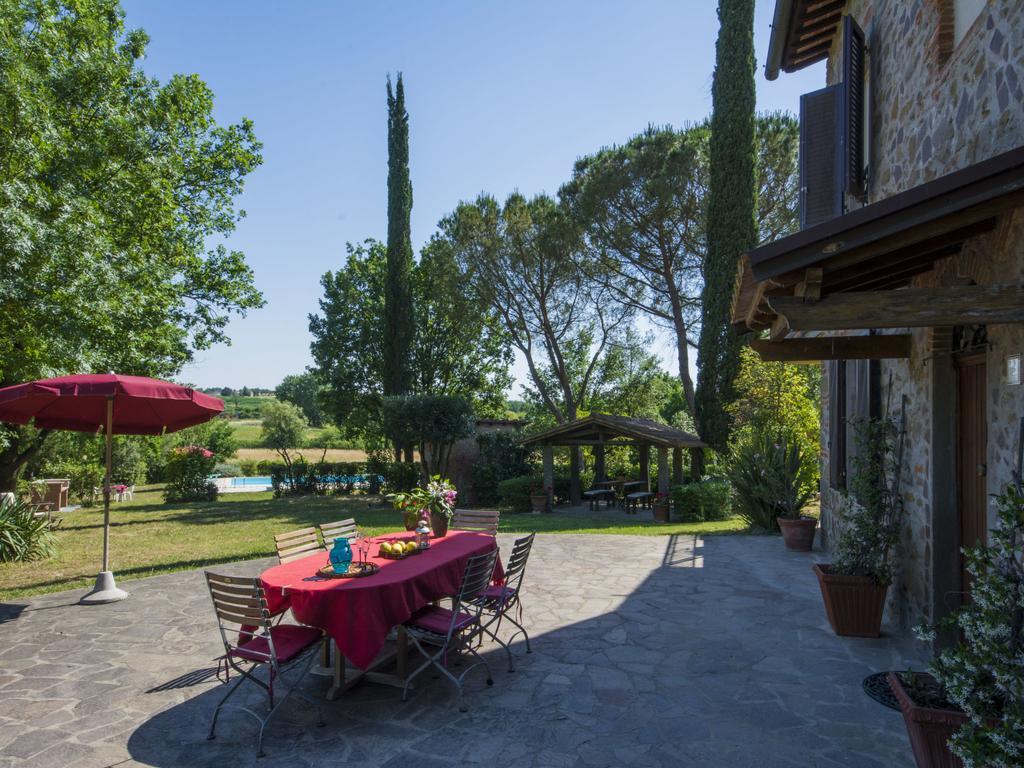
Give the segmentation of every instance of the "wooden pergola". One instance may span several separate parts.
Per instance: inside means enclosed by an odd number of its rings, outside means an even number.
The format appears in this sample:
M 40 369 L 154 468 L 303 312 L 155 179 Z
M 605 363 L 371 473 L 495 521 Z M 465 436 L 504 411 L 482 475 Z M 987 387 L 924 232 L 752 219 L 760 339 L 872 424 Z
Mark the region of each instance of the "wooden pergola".
M 545 488 L 551 489 L 554 483 L 553 468 L 553 446 L 581 447 L 592 446 L 594 453 L 596 483 L 606 479 L 605 462 L 605 448 L 619 446 L 637 447 L 639 451 L 640 474 L 650 491 L 650 448 L 656 446 L 658 453 L 658 492 L 667 493 L 669 488 L 669 451 L 672 451 L 672 479 L 677 484 L 683 481 L 682 449 L 700 449 L 706 447 L 695 435 L 651 420 L 595 413 L 529 436 L 522 441 L 524 446 L 540 446 L 542 450 Z M 578 503 L 579 488 L 571 490 L 573 503 Z

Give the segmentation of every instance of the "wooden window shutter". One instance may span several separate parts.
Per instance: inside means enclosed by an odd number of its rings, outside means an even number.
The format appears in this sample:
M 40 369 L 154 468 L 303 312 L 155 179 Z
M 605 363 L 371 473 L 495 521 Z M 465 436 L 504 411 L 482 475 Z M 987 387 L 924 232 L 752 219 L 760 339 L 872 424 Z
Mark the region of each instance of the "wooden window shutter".
M 832 488 L 841 489 L 846 487 L 846 361 L 836 360 L 828 362 L 829 402 L 829 483 Z
M 834 85 L 801 96 L 800 106 L 799 161 L 800 191 L 800 228 L 806 228 L 830 219 L 842 213 L 842 199 L 839 126 L 842 86 Z
M 840 125 L 841 134 L 842 190 L 858 199 L 862 199 L 865 191 L 864 162 L 864 149 L 865 143 L 864 130 L 866 105 L 865 100 L 865 34 L 849 15 L 843 17 L 843 51 L 842 66 L 843 74 Z

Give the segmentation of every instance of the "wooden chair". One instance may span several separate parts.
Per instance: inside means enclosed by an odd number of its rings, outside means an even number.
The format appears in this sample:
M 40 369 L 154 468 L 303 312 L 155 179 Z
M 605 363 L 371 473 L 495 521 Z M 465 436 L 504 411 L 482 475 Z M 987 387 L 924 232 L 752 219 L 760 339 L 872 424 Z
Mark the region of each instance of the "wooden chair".
M 309 527 L 274 536 L 279 562 L 283 564 L 312 554 L 318 551 L 324 551 L 317 534 L 317 528 Z
M 499 524 L 500 512 L 492 510 L 457 510 L 454 513 L 450 529 L 456 530 L 481 532 L 493 535 L 497 534 Z
M 322 632 L 317 628 L 291 624 L 273 624 L 259 579 L 221 575 L 206 571 L 206 577 L 224 648 L 223 662 L 238 674 L 240 679 L 225 694 L 215 709 L 208 738 L 215 739 L 217 722 L 222 708 L 231 707 L 240 709 L 259 721 L 259 731 L 256 743 L 257 757 L 263 757 L 262 741 L 265 728 L 287 698 L 294 693 L 316 708 L 318 727 L 324 724 L 320 703 L 299 688 L 300 681 L 308 672 L 316 656 L 315 649 L 320 645 Z M 253 682 L 267 693 L 269 710 L 264 716 L 246 704 L 232 704 L 226 703 L 245 681 Z M 294 666 L 299 669 L 298 677 L 280 694 L 283 673 Z M 254 674 L 258 667 L 268 667 L 269 682 Z
M 352 540 L 355 536 L 357 531 L 355 518 L 353 518 L 321 524 L 318 526 L 323 542 L 324 548 L 329 550 L 333 543 L 334 539 L 342 537 Z

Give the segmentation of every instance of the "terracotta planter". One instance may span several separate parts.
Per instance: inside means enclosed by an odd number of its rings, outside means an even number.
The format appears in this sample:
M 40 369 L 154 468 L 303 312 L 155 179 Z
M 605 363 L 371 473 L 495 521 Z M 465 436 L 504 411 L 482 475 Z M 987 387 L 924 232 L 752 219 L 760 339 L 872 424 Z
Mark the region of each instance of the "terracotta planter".
M 442 513 L 431 512 L 431 527 L 433 532 L 434 538 L 439 538 L 447 535 L 449 522 L 447 516 Z
M 781 530 L 784 542 L 787 549 L 798 551 L 808 551 L 812 549 L 817 523 L 816 518 L 802 517 L 795 519 L 778 517 L 777 522 Z
M 654 521 L 658 523 L 669 523 L 669 505 L 668 501 L 654 501 L 652 508 Z
M 548 498 L 548 494 L 531 494 L 530 498 L 532 511 L 534 514 L 547 511 Z
M 955 710 L 939 709 L 918 705 L 912 699 L 897 673 L 889 672 L 887 676 L 890 687 L 899 703 L 918 768 L 962 768 L 963 762 L 949 750 L 948 741 L 952 736 L 967 720 L 966 714 Z
M 817 575 L 829 622 L 837 635 L 859 637 L 879 637 L 888 585 L 881 585 L 870 576 L 848 576 L 831 573 L 831 564 L 816 564 L 812 567 Z

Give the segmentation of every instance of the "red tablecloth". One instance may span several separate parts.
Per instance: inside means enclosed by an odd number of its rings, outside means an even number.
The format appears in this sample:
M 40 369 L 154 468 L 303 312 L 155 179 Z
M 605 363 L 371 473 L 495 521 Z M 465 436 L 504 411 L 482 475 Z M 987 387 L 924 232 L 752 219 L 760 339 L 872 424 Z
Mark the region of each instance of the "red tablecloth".
M 318 579 L 315 572 L 329 562 L 326 553 L 320 553 L 269 569 L 260 576 L 271 613 L 290 607 L 296 619 L 305 624 L 323 629 L 332 637 L 344 656 L 361 668 L 367 668 L 380 652 L 391 628 L 404 623 L 419 609 L 458 590 L 469 557 L 488 552 L 497 546 L 493 536 L 476 532 L 452 531 L 445 537 L 431 540 L 430 550 L 401 560 L 390 560 L 376 557 L 378 546 L 374 545 L 368 558 L 380 566 L 380 571 L 372 576 L 354 579 Z M 410 534 L 402 533 L 376 539 L 412 538 Z M 495 570 L 496 579 L 504 575 L 500 561 Z

